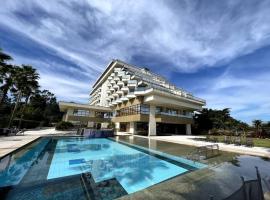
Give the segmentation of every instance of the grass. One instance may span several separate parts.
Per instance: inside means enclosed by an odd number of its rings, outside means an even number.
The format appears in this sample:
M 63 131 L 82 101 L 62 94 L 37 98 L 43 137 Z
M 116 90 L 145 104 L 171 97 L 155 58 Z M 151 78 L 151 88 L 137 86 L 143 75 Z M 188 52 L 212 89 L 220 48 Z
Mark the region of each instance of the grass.
M 265 147 L 270 148 L 270 139 L 269 139 L 253 138 L 254 144 L 254 146 L 259 147 Z M 219 142 L 223 142 L 224 140 L 224 136 L 210 136 L 213 137 L 219 138 L 218 139 Z

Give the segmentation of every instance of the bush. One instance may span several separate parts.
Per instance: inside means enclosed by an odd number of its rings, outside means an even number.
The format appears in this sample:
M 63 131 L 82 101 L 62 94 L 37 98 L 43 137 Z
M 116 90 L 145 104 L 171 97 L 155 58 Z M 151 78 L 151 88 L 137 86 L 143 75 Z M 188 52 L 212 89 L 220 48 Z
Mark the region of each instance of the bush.
M 58 130 L 66 130 L 70 129 L 74 127 L 74 125 L 70 122 L 60 121 L 62 122 L 57 123 L 55 129 Z

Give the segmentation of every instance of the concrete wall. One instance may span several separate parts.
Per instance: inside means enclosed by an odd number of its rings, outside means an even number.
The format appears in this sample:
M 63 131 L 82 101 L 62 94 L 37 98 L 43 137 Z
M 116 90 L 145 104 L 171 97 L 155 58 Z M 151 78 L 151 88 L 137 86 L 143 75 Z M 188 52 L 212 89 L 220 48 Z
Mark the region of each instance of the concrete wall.
M 186 135 L 191 135 L 192 134 L 191 131 L 191 124 L 186 124 Z
M 107 106 L 106 96 L 107 97 L 108 96 L 106 92 L 108 88 L 107 86 L 108 82 L 108 80 L 107 80 L 102 84 L 101 89 L 100 104 L 100 106 Z
M 150 105 L 149 118 L 149 127 L 148 134 L 149 136 L 153 136 L 156 135 L 156 120 L 155 116 L 156 106 L 152 105 Z
M 135 134 L 136 132 L 136 122 L 130 122 L 129 128 L 129 132 L 132 134 Z

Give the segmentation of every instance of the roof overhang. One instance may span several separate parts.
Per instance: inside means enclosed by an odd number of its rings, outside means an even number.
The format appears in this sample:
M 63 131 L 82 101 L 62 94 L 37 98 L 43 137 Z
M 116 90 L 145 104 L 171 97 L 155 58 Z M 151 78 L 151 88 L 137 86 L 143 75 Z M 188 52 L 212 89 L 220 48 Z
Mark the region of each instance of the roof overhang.
M 184 108 L 194 110 L 201 110 L 205 103 L 198 101 L 175 95 L 171 94 L 169 94 L 159 91 L 154 90 L 150 90 L 144 97 L 144 103 L 149 104 L 154 104 L 158 106 L 165 106 L 179 108 Z
M 60 111 L 64 112 L 68 110 L 69 108 L 78 109 L 90 110 L 95 111 L 105 112 L 109 112 L 113 111 L 110 109 L 112 108 L 100 106 L 94 106 L 87 104 L 83 104 L 67 102 L 60 101 L 59 104 Z

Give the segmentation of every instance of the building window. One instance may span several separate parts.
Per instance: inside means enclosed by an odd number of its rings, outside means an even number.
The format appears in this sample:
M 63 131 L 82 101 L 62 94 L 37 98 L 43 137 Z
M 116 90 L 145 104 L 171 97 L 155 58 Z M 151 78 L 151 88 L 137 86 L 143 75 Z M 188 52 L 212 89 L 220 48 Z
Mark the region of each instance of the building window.
M 129 115 L 142 114 L 149 114 L 149 105 L 139 104 L 135 105 L 129 107 L 123 108 L 119 110 L 116 111 L 116 116 L 125 116 Z
M 156 107 L 156 114 L 160 114 L 162 111 L 162 107 L 158 107 L 160 106 Z
M 82 110 L 76 109 L 73 111 L 73 115 L 78 116 L 89 116 L 89 111 L 87 110 Z
M 97 112 L 96 110 L 95 115 L 95 117 L 104 118 L 111 118 L 112 117 L 112 113 L 110 112 Z
M 146 105 L 142 104 L 141 107 L 141 114 L 149 114 L 149 109 L 150 111 L 149 105 Z

